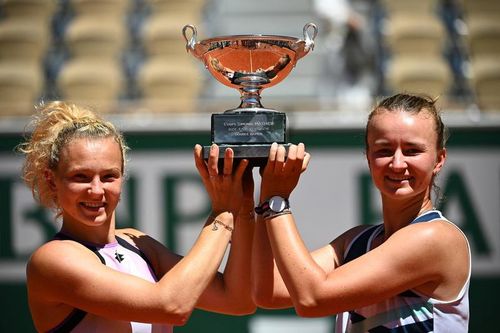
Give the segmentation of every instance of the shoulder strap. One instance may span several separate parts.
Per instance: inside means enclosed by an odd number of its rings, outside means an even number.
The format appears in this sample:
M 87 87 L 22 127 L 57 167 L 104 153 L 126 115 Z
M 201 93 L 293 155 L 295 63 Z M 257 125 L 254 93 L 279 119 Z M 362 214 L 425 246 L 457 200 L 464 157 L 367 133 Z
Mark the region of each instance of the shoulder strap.
M 70 332 L 83 320 L 87 313 L 88 312 L 75 308 L 59 325 L 52 329 L 47 332 L 50 333 L 65 333 Z
M 377 230 L 380 225 L 375 225 L 362 231 L 352 242 L 345 255 L 344 264 L 357 258 L 361 256 L 367 252 L 368 242 L 370 238 Z M 406 297 L 420 297 L 409 289 L 399 294 L 399 296 Z
M 96 246 L 89 245 L 72 238 L 69 236 L 62 233 L 58 232 L 54 237 L 53 239 L 60 240 L 71 240 L 76 242 L 84 246 L 94 253 L 99 259 L 100 260 L 102 264 L 106 265 L 105 260 L 99 252 Z
M 375 231 L 379 225 L 374 225 L 364 230 L 352 241 L 347 250 L 344 256 L 344 264 L 357 258 L 366 253 L 367 248 L 369 239 Z
M 414 220 L 410 223 L 414 223 L 427 222 L 438 219 L 445 219 L 440 212 L 436 210 L 432 210 L 419 216 Z

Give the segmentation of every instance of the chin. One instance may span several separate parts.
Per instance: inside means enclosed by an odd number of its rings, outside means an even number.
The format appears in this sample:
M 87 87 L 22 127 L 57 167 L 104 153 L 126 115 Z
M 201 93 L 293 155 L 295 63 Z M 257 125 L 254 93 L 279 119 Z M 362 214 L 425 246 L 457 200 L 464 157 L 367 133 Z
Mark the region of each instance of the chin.
M 396 188 L 398 189 L 391 188 L 393 189 L 388 189 L 385 191 L 385 195 L 396 198 L 403 198 L 411 196 L 415 193 L 412 188 Z
M 109 219 L 105 216 L 89 217 L 87 216 L 84 220 L 86 225 L 91 226 L 100 226 L 106 223 Z

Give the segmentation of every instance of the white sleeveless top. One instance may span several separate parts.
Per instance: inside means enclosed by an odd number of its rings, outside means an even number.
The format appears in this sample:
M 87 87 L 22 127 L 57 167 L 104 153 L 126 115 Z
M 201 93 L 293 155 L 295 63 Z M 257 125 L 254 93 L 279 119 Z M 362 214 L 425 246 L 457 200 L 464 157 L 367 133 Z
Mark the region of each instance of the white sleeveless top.
M 98 316 L 79 309 L 75 309 L 58 325 L 47 332 L 52 333 L 69 332 L 76 333 L 119 333 L 123 332 L 132 333 L 172 333 L 174 328 L 170 325 L 113 320 Z M 146 256 L 137 248 L 123 239 L 116 236 L 117 241 L 103 245 L 89 244 L 72 239 L 82 244 L 95 253 L 104 265 L 121 272 L 139 277 L 151 282 L 156 282 L 157 278 Z M 72 238 L 58 232 L 54 239 L 70 239 Z
M 366 332 L 386 332 L 396 333 L 400 332 L 415 333 L 419 332 L 426 333 L 468 333 L 469 309 L 468 294 L 471 270 L 470 251 L 469 245 L 469 276 L 456 299 L 449 301 L 441 301 L 424 295 L 413 290 L 409 290 L 381 302 L 343 313 L 337 316 L 335 332 L 351 333 Z M 354 259 L 369 251 L 373 239 L 383 231 L 383 224 L 370 227 L 364 230 L 350 242 L 344 257 L 344 263 Z M 429 222 L 435 220 L 444 220 L 449 222 L 437 209 L 425 213 L 416 218 L 412 223 Z

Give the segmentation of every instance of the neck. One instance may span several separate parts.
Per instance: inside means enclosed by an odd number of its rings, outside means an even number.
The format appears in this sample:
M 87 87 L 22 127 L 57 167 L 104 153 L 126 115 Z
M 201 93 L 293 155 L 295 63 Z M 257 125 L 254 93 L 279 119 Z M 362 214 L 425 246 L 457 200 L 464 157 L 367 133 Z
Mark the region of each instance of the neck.
M 409 201 L 407 200 L 391 200 L 387 198 L 382 198 L 384 227 L 385 239 L 386 239 L 398 230 L 408 225 L 418 216 L 425 212 L 433 209 L 433 204 L 429 197 L 425 196 L 424 198 L 416 198 Z
M 63 219 L 63 224 L 61 230 L 61 232 L 81 241 L 83 241 L 95 244 L 106 244 L 111 243 L 115 241 L 115 221 L 114 214 L 111 220 L 105 223 L 97 226 L 91 226 L 84 224 L 80 222 L 70 222 L 66 219 Z

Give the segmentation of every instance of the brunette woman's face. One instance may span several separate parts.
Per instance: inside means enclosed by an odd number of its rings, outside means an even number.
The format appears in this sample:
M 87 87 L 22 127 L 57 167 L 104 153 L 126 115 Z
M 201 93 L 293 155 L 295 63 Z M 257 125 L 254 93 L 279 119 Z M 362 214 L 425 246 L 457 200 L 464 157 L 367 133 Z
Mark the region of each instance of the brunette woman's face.
M 434 121 L 430 114 L 424 110 L 417 114 L 401 111 L 390 111 L 382 110 L 373 116 L 367 129 L 367 157 L 373 181 L 383 196 L 394 198 L 405 198 L 409 196 L 422 195 L 430 197 L 430 192 L 434 175 L 442 168 L 446 157 L 445 149 L 437 149 L 437 135 Z
M 96 226 L 108 223 L 114 218 L 114 212 L 120 198 L 123 179 L 122 170 L 122 158 L 119 144 L 112 138 L 77 138 L 70 141 L 61 151 L 59 164 L 53 174 L 51 183 L 57 197 L 58 204 L 62 211 L 64 223 L 82 223 L 88 226 Z

